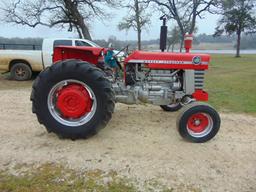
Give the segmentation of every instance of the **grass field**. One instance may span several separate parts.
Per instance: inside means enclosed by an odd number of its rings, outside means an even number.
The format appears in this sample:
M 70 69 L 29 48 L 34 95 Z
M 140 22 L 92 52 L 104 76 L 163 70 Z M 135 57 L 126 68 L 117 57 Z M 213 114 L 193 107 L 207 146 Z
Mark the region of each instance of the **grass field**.
M 83 172 L 82 171 L 78 172 L 71 169 L 67 169 L 62 166 L 54 164 L 44 164 L 39 167 L 31 169 L 31 166 L 20 165 L 15 167 L 12 171 L 14 171 L 16 175 L 7 173 L 6 171 L 0 171 L 0 191 L 13 192 L 80 192 L 135 192 L 140 190 L 143 191 L 153 192 L 157 188 L 159 192 L 172 192 L 173 189 L 164 186 L 155 181 L 148 182 L 143 185 L 141 190 L 137 188 L 129 179 L 122 177 L 118 176 L 116 172 L 112 172 L 106 173 L 100 170 L 98 170 Z M 200 190 L 196 188 L 189 186 L 185 188 L 182 185 L 181 190 L 184 191 L 183 189 L 195 192 L 200 192 Z
M 256 114 L 256 88 L 255 84 L 256 80 L 256 55 L 244 55 L 240 58 L 236 58 L 232 55 L 212 55 L 212 62 L 210 68 L 206 77 L 206 88 L 209 93 L 210 97 L 210 103 L 217 108 L 225 111 L 229 111 L 237 113 L 245 113 Z
M 126 182 L 120 179 L 115 178 L 115 173 L 107 175 L 106 177 L 110 182 L 103 184 L 102 178 L 102 172 L 97 170 L 92 172 L 77 173 L 73 170 L 67 169 L 61 166 L 51 164 L 47 164 L 39 167 L 27 170 L 22 166 L 18 166 L 15 169 L 18 175 L 14 176 L 4 172 L 0 172 L 0 191 L 26 192 L 49 191 L 54 191 L 58 192 L 65 191 L 78 191 L 98 191 L 96 192 L 110 191 L 115 192 L 123 190 L 129 192 L 135 192 L 135 187 L 127 181 Z

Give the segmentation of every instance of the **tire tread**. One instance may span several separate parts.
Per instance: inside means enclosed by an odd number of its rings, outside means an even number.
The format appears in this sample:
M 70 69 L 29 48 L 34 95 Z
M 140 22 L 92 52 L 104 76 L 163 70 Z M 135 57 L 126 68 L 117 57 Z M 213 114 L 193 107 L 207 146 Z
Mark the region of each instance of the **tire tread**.
M 69 70 L 74 67 L 74 69 L 78 71 L 82 71 L 84 75 L 88 75 L 93 78 L 91 80 L 102 87 L 102 93 L 106 99 L 106 102 L 104 102 L 104 106 L 102 110 L 104 110 L 102 119 L 99 124 L 100 125 L 83 135 L 79 134 L 68 134 L 61 132 L 57 131 L 57 130 L 50 127 L 46 128 L 48 132 L 53 132 L 57 134 L 61 138 L 68 138 L 74 140 L 82 138 L 86 138 L 96 134 L 100 130 L 105 127 L 112 117 L 112 113 L 114 112 L 115 103 L 114 92 L 111 84 L 108 79 L 106 79 L 103 71 L 95 67 L 91 64 L 78 60 L 70 59 L 72 60 L 67 60 L 59 62 L 46 69 L 42 72 L 40 74 L 34 82 L 32 89 L 31 96 L 30 98 L 32 102 L 32 112 L 36 114 L 39 122 L 40 123 L 46 126 L 46 122 L 41 117 L 40 108 L 37 102 L 37 97 L 42 90 L 40 90 L 40 86 L 43 83 L 47 83 L 48 78 L 54 76 L 56 71 L 64 71 Z

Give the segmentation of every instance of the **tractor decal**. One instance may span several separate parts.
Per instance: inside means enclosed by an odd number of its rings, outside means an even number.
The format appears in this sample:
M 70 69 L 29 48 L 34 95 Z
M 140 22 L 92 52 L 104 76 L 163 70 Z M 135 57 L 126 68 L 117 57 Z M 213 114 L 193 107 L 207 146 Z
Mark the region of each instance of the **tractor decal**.
M 197 64 L 208 65 L 208 62 L 201 62 L 201 57 L 197 56 L 195 57 L 194 57 L 192 62 L 188 61 L 184 61 L 172 60 L 130 60 L 129 63 L 136 63 L 151 64 Z
M 199 65 L 197 64 L 202 64 L 202 60 L 200 56 L 196 56 L 194 57 L 193 58 L 193 64 Z

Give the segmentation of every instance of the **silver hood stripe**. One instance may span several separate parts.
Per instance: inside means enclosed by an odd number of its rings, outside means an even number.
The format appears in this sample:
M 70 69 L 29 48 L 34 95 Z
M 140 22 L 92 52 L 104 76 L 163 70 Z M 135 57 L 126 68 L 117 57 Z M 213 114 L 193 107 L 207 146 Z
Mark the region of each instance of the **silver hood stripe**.
M 151 64 L 190 64 L 197 65 L 192 62 L 186 61 L 170 60 L 129 60 L 128 63 L 136 63 Z M 210 63 L 206 62 L 202 62 L 198 65 L 202 64 L 200 65 L 207 65 Z

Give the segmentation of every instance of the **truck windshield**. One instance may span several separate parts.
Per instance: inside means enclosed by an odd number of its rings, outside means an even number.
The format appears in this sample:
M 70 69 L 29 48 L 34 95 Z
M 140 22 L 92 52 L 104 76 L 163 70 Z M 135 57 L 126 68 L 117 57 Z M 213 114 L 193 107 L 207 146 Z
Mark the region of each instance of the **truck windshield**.
M 91 47 L 93 46 L 88 43 L 83 41 L 75 41 L 75 45 L 78 46 L 87 46 Z

